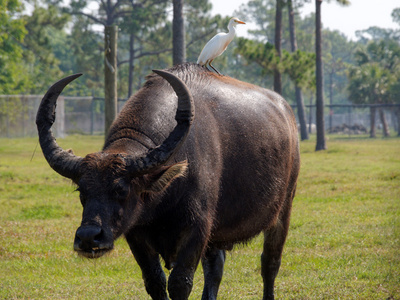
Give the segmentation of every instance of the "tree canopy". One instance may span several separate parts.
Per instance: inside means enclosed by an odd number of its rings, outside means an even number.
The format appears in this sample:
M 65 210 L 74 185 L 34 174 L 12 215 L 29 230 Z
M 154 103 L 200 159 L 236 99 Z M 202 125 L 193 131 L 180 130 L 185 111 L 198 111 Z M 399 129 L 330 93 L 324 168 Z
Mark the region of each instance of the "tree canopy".
M 72 73 L 81 72 L 86 75 L 66 92 L 72 95 L 90 95 L 103 96 L 103 60 L 104 48 L 103 25 L 117 23 L 119 27 L 118 54 L 118 93 L 122 97 L 139 88 L 153 68 L 166 68 L 172 66 L 172 1 L 160 0 L 134 0 L 130 1 L 120 0 L 105 1 L 93 0 L 74 0 L 68 3 L 58 0 L 38 0 L 30 3 L 17 0 L 4 0 L 0 12 L 0 94 L 42 94 L 53 80 Z M 276 0 L 253 0 L 243 5 L 236 15 L 245 20 L 252 20 L 256 25 L 245 38 L 236 38 L 222 56 L 218 57 L 215 62 L 225 74 L 272 89 L 272 77 L 275 67 L 282 72 L 283 96 L 294 105 L 294 91 L 296 85 L 301 87 L 306 98 L 312 97 L 315 86 L 314 66 L 315 62 L 314 13 L 302 18 L 299 13 L 305 1 L 293 1 L 294 17 L 296 28 L 297 51 L 291 51 L 288 14 L 282 14 L 282 54 L 279 58 L 274 51 L 275 17 Z M 322 28 L 324 73 L 324 93 L 331 95 L 333 103 L 347 103 L 358 100 L 344 86 L 351 85 L 355 90 L 357 76 L 366 76 L 365 72 L 375 70 L 374 76 L 387 76 L 386 101 L 398 102 L 398 84 L 399 80 L 398 63 L 399 30 L 371 27 L 359 32 L 357 41 L 350 41 L 339 32 Z M 212 15 L 210 2 L 206 0 L 188 0 L 184 2 L 186 54 L 186 61 L 195 62 L 205 43 L 218 32 L 227 31 L 226 27 L 231 16 Z M 391 17 L 400 25 L 400 8 L 393 10 Z M 363 60 L 367 61 L 366 65 L 360 64 Z M 30 9 L 24 9 L 24 2 Z

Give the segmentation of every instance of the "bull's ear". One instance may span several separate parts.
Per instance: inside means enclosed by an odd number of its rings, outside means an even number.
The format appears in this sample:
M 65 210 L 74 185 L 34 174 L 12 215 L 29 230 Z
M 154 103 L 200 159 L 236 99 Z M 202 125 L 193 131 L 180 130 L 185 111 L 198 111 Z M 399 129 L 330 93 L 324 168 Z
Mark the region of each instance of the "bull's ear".
M 180 177 L 185 176 L 188 164 L 187 161 L 183 161 L 170 166 L 165 166 L 161 168 L 153 173 L 146 175 L 145 182 L 144 192 L 150 194 L 155 193 L 159 193 L 165 191 L 172 182 L 176 179 Z

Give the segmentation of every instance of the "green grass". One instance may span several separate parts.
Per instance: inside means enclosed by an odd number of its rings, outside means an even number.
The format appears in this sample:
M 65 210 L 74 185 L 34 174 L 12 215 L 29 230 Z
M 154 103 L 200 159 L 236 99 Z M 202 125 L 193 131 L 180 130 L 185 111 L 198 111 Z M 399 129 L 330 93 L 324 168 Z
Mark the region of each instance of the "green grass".
M 328 150 L 315 152 L 315 139 L 301 143 L 302 167 L 292 214 L 291 226 L 284 252 L 282 264 L 276 283 L 276 296 L 280 299 L 400 299 L 400 138 L 383 139 L 351 138 L 340 136 L 329 136 Z M 117 240 L 114 252 L 98 260 L 88 260 L 77 257 L 72 248 L 75 230 L 80 224 L 81 208 L 77 193 L 71 183 L 54 172 L 45 161 L 35 139 L 0 139 L 0 299 L 149 299 L 142 282 L 140 270 L 133 258 L 124 239 Z M 258 237 L 245 247 L 238 247 L 228 254 L 219 299 L 262 299 L 262 280 L 260 274 L 260 255 L 262 247 L 262 238 Z M 58 141 L 63 148 L 72 147 L 77 155 L 83 156 L 87 153 L 97 151 L 101 148 L 103 137 L 71 136 Z M 196 274 L 191 299 L 200 299 L 203 284 L 201 266 Z

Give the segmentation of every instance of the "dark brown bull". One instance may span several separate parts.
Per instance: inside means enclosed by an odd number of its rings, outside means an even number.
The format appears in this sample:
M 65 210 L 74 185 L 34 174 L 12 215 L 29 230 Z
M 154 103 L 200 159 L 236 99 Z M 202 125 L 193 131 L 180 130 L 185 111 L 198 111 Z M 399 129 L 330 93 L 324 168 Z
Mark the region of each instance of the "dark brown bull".
M 69 76 L 52 86 L 42 100 L 37 117 L 40 142 L 44 155 L 51 167 L 60 174 L 71 179 L 78 187 L 83 208 L 82 222 L 76 233 L 74 249 L 85 257 L 96 258 L 111 250 L 115 239 L 124 235 L 142 271 L 146 289 L 153 299 L 168 299 L 167 290 L 171 299 L 187 299 L 192 289 L 194 272 L 201 258 L 205 279 L 203 299 L 215 299 L 222 276 L 226 250 L 230 250 L 235 244 L 246 242 L 263 231 L 265 238 L 261 262 L 261 271 L 264 282 L 264 299 L 274 299 L 274 281 L 280 267 L 282 250 L 288 231 L 291 207 L 299 169 L 299 149 L 296 122 L 291 109 L 282 97 L 271 91 L 224 76 L 218 76 L 197 65 L 185 64 L 150 76 L 142 89 L 129 100 L 113 124 L 102 151 L 90 154 L 82 158 L 60 148 L 51 133 L 51 127 L 55 119 L 55 107 L 57 98 L 65 86 L 80 75 Z M 168 283 L 160 264 L 160 255 L 164 261 L 167 269 L 172 269 Z M 194 120 L 194 105 L 197 109 Z

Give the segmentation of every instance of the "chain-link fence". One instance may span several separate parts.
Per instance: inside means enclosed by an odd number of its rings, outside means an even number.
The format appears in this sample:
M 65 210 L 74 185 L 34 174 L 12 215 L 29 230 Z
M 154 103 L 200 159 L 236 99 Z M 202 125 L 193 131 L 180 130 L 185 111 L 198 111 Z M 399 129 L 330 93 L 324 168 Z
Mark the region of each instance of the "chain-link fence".
M 53 132 L 56 137 L 64 137 L 65 135 L 77 133 L 82 134 L 104 134 L 104 98 L 86 97 L 64 97 L 60 96 L 57 101 L 56 114 L 56 121 L 52 128 Z M 29 95 L 0 95 L 0 137 L 32 137 L 37 136 L 37 131 L 35 121 L 38 108 L 41 100 L 43 96 Z M 118 100 L 118 112 L 125 102 L 125 100 Z
M 324 119 L 325 121 L 325 129 L 327 133 L 340 134 L 348 134 L 352 135 L 363 134 L 369 132 L 371 124 L 371 108 L 374 108 L 375 116 L 375 124 L 379 130 L 383 127 L 381 117 L 379 113 L 380 109 L 383 113 L 385 121 L 390 129 L 399 132 L 399 120 L 400 104 L 349 104 L 337 104 L 333 105 L 325 105 Z M 316 115 L 316 105 L 306 105 L 306 121 L 309 132 L 315 133 Z M 297 117 L 296 105 L 291 105 Z
M 104 99 L 92 97 L 61 97 L 57 100 L 56 121 L 52 128 L 56 137 L 63 137 L 66 135 L 75 133 L 92 135 L 97 134 L 104 134 Z M 37 136 L 36 126 L 35 121 L 36 115 L 42 96 L 30 95 L 16 95 L 0 96 L 0 137 L 32 137 Z M 325 113 L 325 128 L 328 133 L 336 133 L 353 134 L 368 133 L 370 126 L 370 106 L 366 105 L 327 105 Z M 377 106 L 377 109 L 383 109 L 386 120 L 389 126 L 393 130 L 398 131 L 398 119 L 396 118 L 395 111 L 400 109 L 400 105 L 388 105 Z M 306 105 L 307 124 L 312 133 L 315 131 L 315 106 Z M 125 102 L 124 98 L 118 100 L 118 112 L 121 109 Z M 379 129 L 381 122 L 378 114 L 376 117 L 376 123 Z M 296 116 L 296 106 L 293 106 Z

